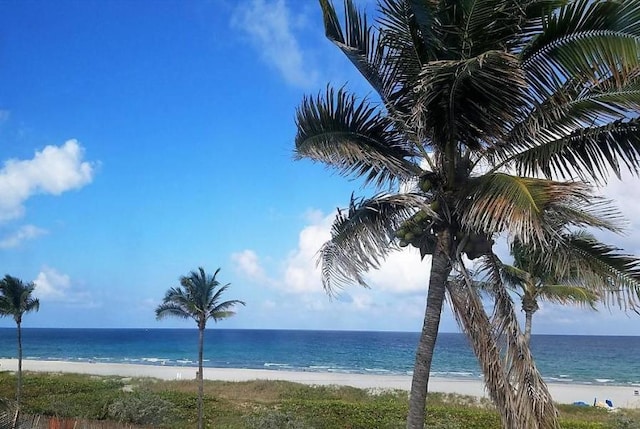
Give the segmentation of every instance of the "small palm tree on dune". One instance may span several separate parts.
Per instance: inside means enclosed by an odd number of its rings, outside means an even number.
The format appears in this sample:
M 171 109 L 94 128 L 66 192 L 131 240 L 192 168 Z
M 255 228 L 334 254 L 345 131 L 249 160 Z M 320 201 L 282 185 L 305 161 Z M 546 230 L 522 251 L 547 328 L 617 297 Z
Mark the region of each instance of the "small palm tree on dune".
M 216 322 L 234 315 L 233 307 L 237 305 L 245 305 L 244 301 L 236 300 L 221 301 L 223 295 L 231 284 L 221 285 L 216 278 L 221 268 L 218 268 L 213 275 L 207 274 L 201 266 L 197 271 L 192 271 L 189 275 L 180 277 L 180 286 L 169 289 L 166 293 L 162 303 L 156 308 L 156 316 L 158 320 L 170 316 L 187 319 L 195 319 L 199 332 L 198 379 L 198 429 L 203 429 L 203 356 L 204 334 L 207 321 L 211 319 Z
M 17 326 L 18 356 L 18 376 L 16 392 L 16 401 L 19 408 L 22 388 L 22 338 L 21 327 L 23 316 L 26 313 L 39 310 L 39 300 L 31 295 L 35 288 L 35 283 L 25 283 L 18 278 L 7 275 L 0 281 L 0 317 L 12 316 Z

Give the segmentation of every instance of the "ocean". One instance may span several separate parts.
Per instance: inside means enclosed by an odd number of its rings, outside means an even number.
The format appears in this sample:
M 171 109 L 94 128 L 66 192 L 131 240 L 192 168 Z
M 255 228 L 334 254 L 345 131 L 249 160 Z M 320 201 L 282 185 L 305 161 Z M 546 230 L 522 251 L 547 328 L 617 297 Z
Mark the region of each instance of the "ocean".
M 419 333 L 403 332 L 330 331 L 290 330 L 233 330 L 212 328 L 205 331 L 205 366 L 212 367 L 351 373 L 411 375 Z M 193 329 L 81 329 L 27 328 L 23 330 L 23 354 L 25 359 L 196 366 L 198 331 Z M 543 377 L 550 382 L 640 386 L 640 336 L 593 336 L 533 335 L 532 350 Z M 432 366 L 432 376 L 474 379 L 481 378 L 481 373 L 465 336 L 457 333 L 440 333 Z M 16 333 L 14 328 L 0 328 L 0 358 L 16 358 Z

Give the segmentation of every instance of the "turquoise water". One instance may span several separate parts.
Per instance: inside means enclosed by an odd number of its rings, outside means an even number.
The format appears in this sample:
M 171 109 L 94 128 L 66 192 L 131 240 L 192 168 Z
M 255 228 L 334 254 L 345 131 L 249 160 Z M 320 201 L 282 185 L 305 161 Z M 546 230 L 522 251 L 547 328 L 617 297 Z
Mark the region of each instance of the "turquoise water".
M 418 334 L 403 332 L 300 331 L 290 330 L 238 330 L 208 329 L 205 338 L 205 365 L 210 367 L 308 371 L 346 373 L 396 374 L 411 375 Z M 23 329 L 24 358 L 31 359 L 196 366 L 197 362 L 197 330 L 181 329 L 38 329 Z M 532 348 L 539 368 L 546 380 L 555 382 L 630 385 L 640 386 L 640 337 L 592 336 L 561 336 L 540 335 L 532 337 Z M 481 374 L 464 335 L 455 333 L 440 333 L 432 367 L 432 374 L 441 377 L 480 378 Z M 0 358 L 16 358 L 16 344 L 15 329 L 0 327 Z

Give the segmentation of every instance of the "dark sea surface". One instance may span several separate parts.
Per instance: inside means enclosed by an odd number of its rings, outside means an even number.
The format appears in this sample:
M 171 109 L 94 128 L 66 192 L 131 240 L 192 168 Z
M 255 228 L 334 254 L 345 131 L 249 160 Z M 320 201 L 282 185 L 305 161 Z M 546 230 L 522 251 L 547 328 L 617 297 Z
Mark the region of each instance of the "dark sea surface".
M 419 333 L 395 332 L 275 330 L 241 330 L 207 329 L 205 340 L 205 366 L 218 367 L 348 373 L 394 374 L 411 375 Z M 23 328 L 24 359 L 195 366 L 197 362 L 197 330 L 181 329 L 53 329 Z M 540 370 L 548 382 L 583 383 L 640 386 L 640 336 L 590 336 L 534 335 L 532 339 L 533 352 Z M 455 333 L 440 333 L 432 367 L 433 376 L 465 378 L 480 378 L 481 373 L 464 335 Z M 0 358 L 13 358 L 17 357 L 15 328 L 0 328 Z

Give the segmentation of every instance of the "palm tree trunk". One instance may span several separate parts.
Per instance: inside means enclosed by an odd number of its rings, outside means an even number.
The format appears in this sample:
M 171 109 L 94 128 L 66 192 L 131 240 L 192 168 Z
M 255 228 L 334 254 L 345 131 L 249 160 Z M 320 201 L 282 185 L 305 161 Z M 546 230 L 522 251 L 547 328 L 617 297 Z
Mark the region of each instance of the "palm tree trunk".
M 204 332 L 205 327 L 201 324 L 199 324 L 199 354 L 198 358 L 199 362 L 198 367 L 198 419 L 198 429 L 204 429 L 203 414 L 203 397 L 204 393 L 203 382 L 203 354 Z
M 17 408 L 19 409 L 20 405 L 21 398 L 22 384 L 22 349 L 21 326 L 21 322 L 17 320 L 17 330 L 18 352 L 18 367 L 16 397 Z
M 531 335 L 532 323 L 533 312 L 529 311 L 525 311 L 525 328 L 524 337 L 525 341 L 528 346 L 530 345 L 530 339 Z
M 451 236 L 449 230 L 445 230 L 440 233 L 437 246 L 432 256 L 432 262 L 425 314 L 422 330 L 417 349 L 411 388 L 407 421 L 407 429 L 424 429 L 424 423 L 427 391 L 432 359 L 438 332 L 442 306 L 445 294 L 447 280 L 452 268 L 450 258 Z

